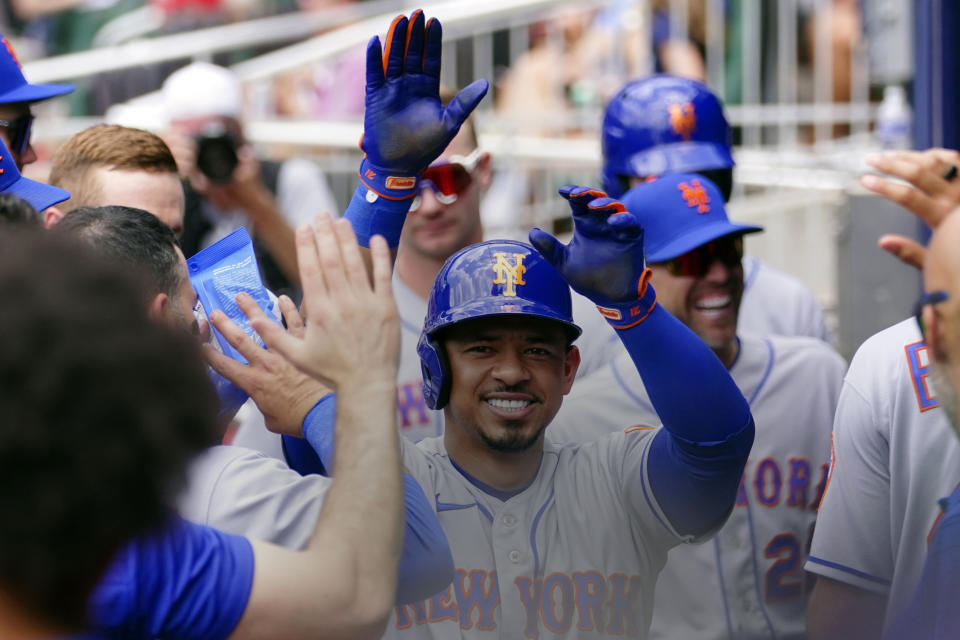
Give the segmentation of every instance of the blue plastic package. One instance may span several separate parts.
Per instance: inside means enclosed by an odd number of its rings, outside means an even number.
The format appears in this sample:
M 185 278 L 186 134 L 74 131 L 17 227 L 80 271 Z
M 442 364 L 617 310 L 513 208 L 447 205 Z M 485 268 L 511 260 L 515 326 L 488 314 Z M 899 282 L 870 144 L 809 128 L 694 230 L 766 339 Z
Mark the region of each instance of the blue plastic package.
M 187 260 L 189 276 L 193 287 L 206 314 L 218 309 L 224 313 L 260 346 L 264 346 L 262 340 L 252 328 L 246 316 L 235 302 L 236 295 L 241 292 L 248 293 L 266 314 L 276 320 L 276 307 L 269 293 L 262 283 L 251 239 L 245 228 L 241 227 L 230 234 Z M 248 398 L 246 393 L 211 368 L 209 372 L 221 402 L 221 415 L 233 415 Z M 236 361 L 246 364 L 247 360 L 211 325 L 212 332 L 221 351 Z

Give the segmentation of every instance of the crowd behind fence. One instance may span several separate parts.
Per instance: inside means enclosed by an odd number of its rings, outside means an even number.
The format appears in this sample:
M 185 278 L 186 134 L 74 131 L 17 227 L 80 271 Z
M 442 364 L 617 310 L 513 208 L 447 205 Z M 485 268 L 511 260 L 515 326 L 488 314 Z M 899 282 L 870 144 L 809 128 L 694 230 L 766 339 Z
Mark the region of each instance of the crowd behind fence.
M 727 117 L 734 127 L 737 189 L 730 207 L 733 216 L 763 223 L 768 231 L 749 243 L 748 250 L 806 280 L 830 313 L 837 308 L 836 239 L 866 153 L 881 147 L 874 130 L 885 83 L 898 84 L 901 79 L 887 75 L 872 78 L 871 37 L 857 2 L 845 0 L 592 0 L 491 0 L 439 2 L 423 8 L 443 21 L 445 32 L 443 82 L 455 88 L 481 76 L 492 80 L 493 89 L 476 116 L 483 146 L 493 152 L 497 175 L 484 207 L 490 234 L 517 236 L 532 225 L 561 227 L 567 214 L 555 198 L 556 187 L 569 182 L 596 184 L 599 171 L 599 136 L 603 105 L 615 89 L 632 78 L 665 69 L 696 73 L 725 100 Z M 396 13 L 411 10 L 392 0 L 358 2 L 328 12 L 294 13 L 166 36 L 126 38 L 114 28 L 109 38 L 119 44 L 26 63 L 25 73 L 32 80 L 89 82 L 96 75 L 262 47 L 273 49 L 232 65 L 248 89 L 248 137 L 276 155 L 309 155 L 324 169 L 340 203 L 345 204 L 355 182 L 361 114 L 282 113 L 277 96 L 277 78 L 360 52 L 368 38 Z M 90 123 L 90 118 L 63 118 L 43 124 L 37 133 L 55 141 Z M 128 123 L 158 128 L 150 107 L 158 97 L 149 94 L 131 101 L 141 115 Z

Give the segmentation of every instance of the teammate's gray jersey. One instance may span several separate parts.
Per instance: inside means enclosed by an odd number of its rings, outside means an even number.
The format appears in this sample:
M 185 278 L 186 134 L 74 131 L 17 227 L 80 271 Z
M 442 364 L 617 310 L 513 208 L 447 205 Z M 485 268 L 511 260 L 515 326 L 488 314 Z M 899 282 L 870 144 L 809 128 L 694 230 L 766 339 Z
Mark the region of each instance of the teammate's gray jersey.
M 750 404 L 756 427 L 756 435 L 732 515 L 718 534 L 706 544 L 673 548 L 657 584 L 651 637 L 689 640 L 741 638 L 805 638 L 805 610 L 809 591 L 801 567 L 806 554 L 819 500 L 827 477 L 830 430 L 845 368 L 844 360 L 820 340 L 804 338 L 740 336 L 740 352 L 729 372 Z M 552 437 L 565 441 L 588 441 L 610 432 L 610 424 L 631 420 L 655 424 L 658 420 L 630 357 L 625 355 L 577 384 L 564 402 Z
M 810 290 L 799 280 L 762 262 L 754 256 L 745 256 L 743 262 L 745 287 L 738 318 L 738 332 L 746 334 L 798 336 L 815 337 L 832 344 L 833 338 L 824 321 L 822 310 Z
M 937 500 L 950 494 L 960 481 L 960 445 L 937 401 L 928 377 L 930 356 L 913 319 L 907 320 L 876 334 L 863 343 L 855 355 L 846 376 L 834 424 L 834 458 L 830 478 L 820 510 L 807 570 L 860 588 L 890 595 L 885 617 L 888 623 L 903 608 L 919 580 L 930 535 L 941 513 Z
M 452 465 L 441 438 L 426 439 L 418 444 L 404 443 L 404 464 L 434 501 L 437 514 L 452 548 L 456 571 L 452 586 L 427 601 L 397 608 L 387 628 L 387 638 L 427 638 L 448 640 L 455 638 L 597 638 L 616 637 L 645 638 L 652 607 L 654 582 L 670 548 L 682 541 L 667 521 L 649 490 L 646 458 L 652 438 L 650 429 L 632 429 L 583 445 L 558 446 L 547 440 L 541 465 L 530 486 L 504 502 L 488 494 Z
M 312 537 L 331 479 L 316 475 L 302 476 L 277 460 L 238 446 L 215 446 L 200 454 L 190 467 L 187 488 L 178 501 L 178 513 L 190 521 L 215 527 L 227 532 L 273 543 L 292 549 L 304 549 Z

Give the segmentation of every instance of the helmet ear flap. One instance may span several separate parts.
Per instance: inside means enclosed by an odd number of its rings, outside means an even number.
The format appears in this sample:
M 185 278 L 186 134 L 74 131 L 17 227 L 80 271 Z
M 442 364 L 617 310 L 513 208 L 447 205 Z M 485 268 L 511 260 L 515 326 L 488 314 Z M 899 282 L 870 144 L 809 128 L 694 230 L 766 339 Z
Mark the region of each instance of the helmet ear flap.
M 451 379 L 449 364 L 445 351 L 440 343 L 423 332 L 420 337 L 417 349 L 420 357 L 423 382 L 423 397 L 428 408 L 435 410 L 443 409 L 448 402 L 451 384 Z

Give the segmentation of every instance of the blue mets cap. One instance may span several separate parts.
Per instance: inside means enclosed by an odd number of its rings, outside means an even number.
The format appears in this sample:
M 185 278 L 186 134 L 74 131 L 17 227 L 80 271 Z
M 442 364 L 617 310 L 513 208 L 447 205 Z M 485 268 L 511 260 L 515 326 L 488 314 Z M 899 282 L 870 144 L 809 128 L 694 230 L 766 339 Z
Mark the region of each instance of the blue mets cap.
M 11 194 L 20 198 L 28 203 L 39 212 L 44 210 L 53 205 L 66 200 L 70 198 L 70 193 L 63 189 L 23 177 L 19 172 L 13 158 L 0 139 L 0 192 Z
M 647 261 L 653 263 L 671 260 L 715 239 L 732 234 L 742 234 L 763 231 L 760 226 L 731 223 L 726 214 L 723 197 L 719 190 L 710 180 L 695 174 L 670 174 L 632 188 L 622 198 L 625 208 L 638 219 L 644 230 L 644 247 Z
M 35 102 L 63 95 L 74 90 L 74 86 L 69 84 L 31 84 L 26 81 L 19 61 L 11 45 L 5 37 L 0 36 L 0 78 L 0 104 L 23 102 Z

